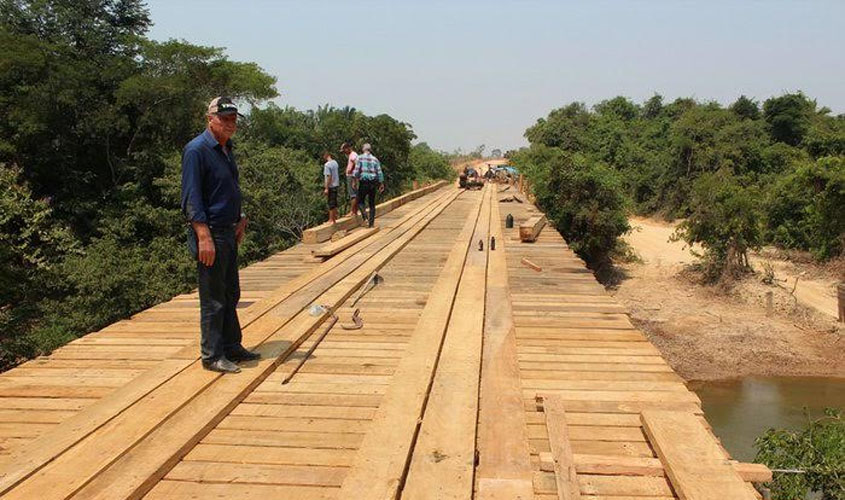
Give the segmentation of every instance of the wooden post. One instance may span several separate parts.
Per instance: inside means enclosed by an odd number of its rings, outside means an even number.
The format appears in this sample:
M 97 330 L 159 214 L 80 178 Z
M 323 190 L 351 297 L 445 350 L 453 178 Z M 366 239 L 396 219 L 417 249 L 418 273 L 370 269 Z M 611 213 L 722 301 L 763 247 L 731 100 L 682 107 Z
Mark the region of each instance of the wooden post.
M 518 190 L 520 193 L 524 193 L 523 188 L 524 177 L 523 174 L 520 174 L 518 178 Z
M 419 182 L 416 180 L 414 180 L 413 183 L 413 190 L 415 190 L 419 189 Z
M 838 314 L 840 322 L 845 322 L 845 283 L 839 283 L 837 289 L 838 287 Z
M 772 291 L 768 291 L 767 293 L 766 291 L 766 314 L 767 316 L 771 316 L 773 312 L 773 293 Z

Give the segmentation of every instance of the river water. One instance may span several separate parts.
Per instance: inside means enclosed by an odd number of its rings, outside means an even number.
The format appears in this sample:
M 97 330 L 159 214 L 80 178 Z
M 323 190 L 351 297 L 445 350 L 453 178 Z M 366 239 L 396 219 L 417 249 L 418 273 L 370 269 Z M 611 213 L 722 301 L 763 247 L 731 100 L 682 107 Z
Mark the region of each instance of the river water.
M 753 461 L 756 452 L 753 445 L 755 438 L 770 428 L 785 428 L 798 429 L 803 427 L 807 421 L 804 409 L 812 416 L 820 416 L 825 407 L 833 407 L 845 410 L 845 378 L 785 377 L 751 377 L 737 380 L 710 382 L 692 382 L 688 385 L 700 396 L 706 417 L 713 429 L 733 458 L 742 461 Z

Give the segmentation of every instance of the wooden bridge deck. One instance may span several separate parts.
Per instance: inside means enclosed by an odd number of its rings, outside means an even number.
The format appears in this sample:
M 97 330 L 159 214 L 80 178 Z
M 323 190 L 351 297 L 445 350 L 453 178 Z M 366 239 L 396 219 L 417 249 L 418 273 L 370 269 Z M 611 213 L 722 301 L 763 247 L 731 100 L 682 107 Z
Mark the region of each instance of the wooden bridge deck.
M 308 258 L 315 245 L 299 245 L 243 270 L 241 315 L 246 345 L 257 346 L 266 358 L 246 366 L 241 374 L 222 376 L 201 370 L 198 361 L 198 300 L 195 293 L 179 296 L 0 375 L 0 493 L 7 499 L 124 498 L 361 498 L 581 498 L 586 499 L 755 498 L 747 479 L 765 477 L 765 471 L 731 463 L 704 421 L 698 399 L 598 283 L 552 227 L 545 227 L 535 243 L 519 243 L 517 223 L 537 213 L 531 204 L 497 203 L 505 194 L 490 185 L 482 191 L 461 192 L 451 187 L 437 190 L 378 218 L 381 230 L 321 264 Z M 315 342 L 330 317 L 307 312 L 312 304 L 326 304 L 341 317 L 288 385 L 281 383 Z M 374 270 L 385 279 L 356 303 L 365 324 L 361 330 L 344 330 L 356 294 Z M 515 229 L 504 229 L 508 212 L 517 220 Z M 543 268 L 538 272 L 523 264 L 523 258 Z

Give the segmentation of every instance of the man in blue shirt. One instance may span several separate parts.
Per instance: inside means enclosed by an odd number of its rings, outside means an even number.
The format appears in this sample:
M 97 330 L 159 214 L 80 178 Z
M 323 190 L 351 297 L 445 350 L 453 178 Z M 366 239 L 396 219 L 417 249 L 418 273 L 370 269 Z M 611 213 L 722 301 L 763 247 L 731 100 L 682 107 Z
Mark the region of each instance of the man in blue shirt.
M 238 109 L 228 97 L 218 97 L 210 102 L 207 112 L 207 129 L 187 144 L 182 155 L 182 209 L 188 223 L 188 247 L 198 262 L 202 364 L 207 370 L 236 374 L 241 369 L 233 362 L 259 359 L 260 355 L 241 346 L 242 336 L 236 309 L 240 294 L 237 253 L 247 225 L 247 219 L 242 211 L 238 169 L 232 152 L 233 146 L 231 139 L 237 128 Z

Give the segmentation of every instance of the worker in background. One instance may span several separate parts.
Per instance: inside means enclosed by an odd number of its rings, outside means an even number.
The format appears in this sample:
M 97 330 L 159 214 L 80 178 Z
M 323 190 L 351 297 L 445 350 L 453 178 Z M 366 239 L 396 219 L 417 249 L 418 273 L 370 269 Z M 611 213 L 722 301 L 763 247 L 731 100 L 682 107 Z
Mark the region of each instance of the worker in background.
M 353 179 L 357 186 L 357 197 L 360 207 L 367 199 L 368 211 L 368 225 L 371 229 L 374 225 L 375 213 L 375 204 L 376 190 L 380 193 L 384 191 L 384 178 L 380 162 L 371 152 L 371 148 L 370 144 L 364 144 L 362 148 L 362 154 L 358 155 L 355 167 L 353 173 Z
M 207 129 L 188 143 L 184 149 L 182 159 L 181 207 L 188 224 L 188 247 L 197 262 L 199 288 L 202 366 L 207 370 L 234 374 L 241 370 L 234 362 L 257 360 L 261 356 L 242 347 L 242 334 L 236 310 L 240 295 L 238 264 L 238 246 L 244 238 L 248 220 L 242 210 L 238 168 L 234 158 L 231 138 L 237 130 L 238 109 L 232 100 L 226 97 L 218 97 L 209 102 L 206 115 Z
M 334 224 L 337 219 L 338 191 L 339 187 L 339 167 L 337 161 L 335 161 L 329 152 L 324 152 L 323 159 L 325 162 L 323 166 L 324 186 L 324 193 L 327 197 L 327 201 L 329 222 Z
M 353 175 L 358 156 L 349 143 L 345 142 L 341 145 L 340 151 L 348 157 L 345 171 L 347 191 L 350 202 L 350 210 L 349 215 L 355 217 L 358 213 L 358 205 L 357 192 Z

